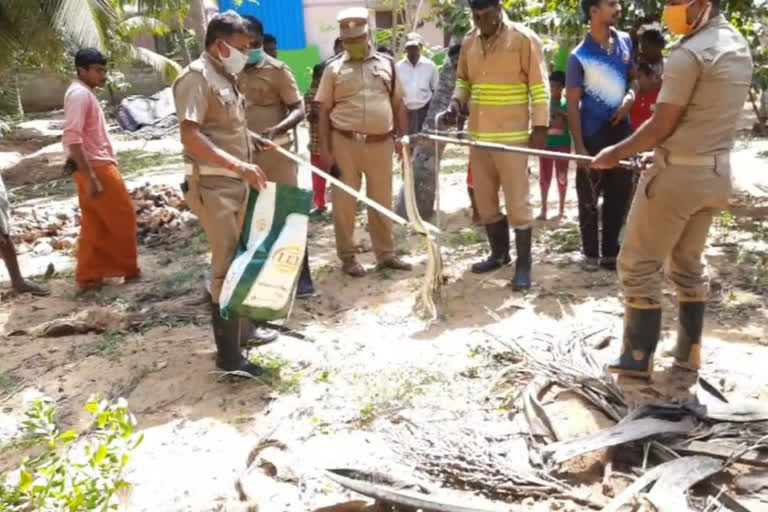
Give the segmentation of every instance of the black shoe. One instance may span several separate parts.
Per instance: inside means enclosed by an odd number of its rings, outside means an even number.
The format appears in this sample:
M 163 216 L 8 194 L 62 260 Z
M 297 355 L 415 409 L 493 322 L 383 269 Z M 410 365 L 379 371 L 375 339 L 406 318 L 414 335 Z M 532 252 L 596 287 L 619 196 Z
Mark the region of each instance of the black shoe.
M 250 363 L 244 356 L 240 347 L 240 343 L 243 323 L 237 318 L 223 319 L 220 313 L 219 304 L 210 303 L 214 336 L 217 349 L 216 364 L 219 369 L 228 372 L 241 372 L 257 378 L 266 372 L 262 367 Z
M 510 263 L 511 259 L 509 254 L 510 244 L 510 239 L 508 223 L 506 218 L 500 221 L 485 226 L 489 243 L 491 250 L 491 255 L 486 259 L 473 265 L 471 269 L 473 273 L 481 274 L 490 272 L 498 269 Z
M 694 371 L 698 371 L 701 366 L 701 341 L 706 303 L 704 302 L 679 302 L 679 313 L 677 343 L 673 350 L 665 352 L 665 355 L 674 357 L 674 364 L 679 367 Z
M 532 228 L 521 230 L 515 230 L 516 259 L 515 274 L 512 283 L 513 289 L 517 291 L 528 290 L 531 286 L 531 278 L 532 260 L 531 256 L 532 236 Z
M 604 257 L 599 259 L 599 265 L 602 269 L 610 271 L 616 271 L 617 267 L 617 261 L 615 257 Z
M 659 341 L 661 330 L 661 306 L 650 309 L 640 309 L 627 305 L 625 314 L 622 352 L 618 360 L 608 366 L 608 370 L 612 373 L 626 376 L 650 379 L 653 373 L 653 357 Z
M 297 285 L 296 294 L 296 298 L 302 299 L 311 297 L 315 295 L 315 290 L 311 275 L 309 264 L 308 252 L 306 250 L 301 271 Z
M 280 333 L 276 330 L 263 325 L 247 318 L 239 318 L 240 325 L 239 336 L 239 340 L 241 348 L 264 345 L 276 341 Z

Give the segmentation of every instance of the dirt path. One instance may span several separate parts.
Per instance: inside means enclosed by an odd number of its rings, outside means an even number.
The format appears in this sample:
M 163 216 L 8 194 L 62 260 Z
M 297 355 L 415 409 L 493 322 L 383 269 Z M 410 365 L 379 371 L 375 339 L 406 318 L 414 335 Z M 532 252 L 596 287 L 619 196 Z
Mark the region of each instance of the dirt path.
M 164 246 L 141 248 L 140 263 L 150 281 L 128 286 L 112 284 L 99 293 L 76 297 L 69 255 L 22 255 L 26 273 L 40 274 L 55 256 L 58 273 L 49 283 L 53 296 L 41 299 L 4 296 L 0 312 L 0 447 L 19 433 L 24 401 L 42 394 L 56 400 L 61 425 L 84 427 L 83 406 L 91 393 L 126 397 L 146 438 L 132 461 L 133 492 L 126 511 L 199 511 L 240 509 L 235 483 L 241 475 L 246 494 L 255 495 L 261 511 L 308 510 L 358 498 L 323 477 L 323 468 L 348 467 L 394 473 L 402 478 L 426 478 L 398 452 L 388 432 L 407 422 L 424 429 L 437 425 L 464 424 L 483 429 L 508 429 L 515 389 L 495 390 L 491 387 L 509 352 L 488 334 L 539 345 L 533 333 L 564 334 L 586 325 L 605 341 L 595 356 L 605 362 L 618 351 L 623 311 L 615 275 L 606 272 L 586 273 L 576 263 L 579 245 L 574 192 L 570 190 L 567 219 L 536 224 L 535 288 L 523 296 L 507 288 L 511 268 L 481 278 L 468 272 L 469 265 L 486 251 L 483 233 L 470 225 L 464 181 L 464 154 L 453 150 L 444 160 L 442 186 L 445 267 L 444 322 L 429 327 L 412 315 L 414 299 L 426 262 L 420 241 L 397 229 L 398 246 L 416 268 L 411 274 L 373 272 L 359 281 L 342 275 L 335 257 L 331 219 L 320 219 L 310 229 L 310 250 L 319 297 L 297 303 L 288 325 L 306 335 L 305 341 L 282 335 L 278 342 L 251 351 L 250 357 L 273 369 L 268 383 L 231 383 L 214 375 L 213 349 L 206 310 L 201 300 L 201 274 L 207 259 L 204 238 L 198 231 Z M 709 251 L 715 294 L 705 333 L 703 375 L 727 394 L 768 401 L 764 363 L 768 358 L 768 264 L 766 260 L 768 196 L 762 189 L 767 144 L 760 140 L 739 151 L 733 161 L 740 192 L 731 214 L 717 220 Z M 181 166 L 158 153 L 178 151 L 176 138 L 149 143 L 121 142 L 122 165 L 141 160 L 128 185 L 178 183 Z M 96 308 L 111 327 L 103 333 L 50 338 L 11 334 L 59 317 Z M 632 400 L 640 403 L 689 396 L 692 376 L 671 369 L 668 361 L 660 360 L 658 377 L 652 384 L 620 383 Z M 63 182 L 60 190 L 18 189 L 29 196 L 17 209 L 74 209 L 72 190 Z M 264 439 L 277 439 L 288 448 L 263 452 L 266 460 L 276 461 L 277 474 L 267 478 L 258 472 L 243 475 L 249 453 Z M 582 510 L 571 502 L 520 500 L 506 510 Z M 664 340 L 670 343 L 675 331 L 674 289 L 665 288 Z M 601 495 L 599 471 L 574 476 L 572 485 L 595 496 Z M 12 451 L 0 455 L 0 472 L 12 468 L 22 454 Z M 768 510 L 767 501 L 745 496 L 742 501 L 754 510 Z M 364 248 L 370 245 L 362 213 L 358 238 Z M 578 428 L 578 422 L 566 420 L 580 411 L 564 409 L 564 428 Z M 370 268 L 374 257 L 366 251 L 360 258 Z

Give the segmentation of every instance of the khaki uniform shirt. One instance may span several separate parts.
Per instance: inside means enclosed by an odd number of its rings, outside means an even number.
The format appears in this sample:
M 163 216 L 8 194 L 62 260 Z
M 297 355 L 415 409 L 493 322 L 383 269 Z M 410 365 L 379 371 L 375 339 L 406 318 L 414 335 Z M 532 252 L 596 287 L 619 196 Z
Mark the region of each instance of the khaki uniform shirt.
M 302 97 L 293 74 L 286 64 L 265 54 L 264 59 L 259 65 L 249 66 L 242 72 L 239 78 L 240 86 L 246 101 L 246 112 L 248 127 L 251 131 L 259 133 L 280 123 L 286 116 L 289 111 L 288 107 L 302 102 Z M 279 144 L 290 144 L 292 140 L 291 132 L 280 136 Z
M 744 37 L 720 14 L 711 20 L 695 33 L 674 46 L 665 65 L 662 86 L 657 102 L 682 106 L 686 109 L 679 124 L 673 134 L 660 146 L 673 154 L 712 156 L 728 152 L 734 146 L 734 139 L 752 79 L 753 66 L 749 46 Z
M 454 97 L 464 105 L 469 104 L 469 133 L 479 141 L 502 143 L 528 143 L 531 125 L 548 127 L 550 119 L 550 95 L 548 78 L 541 40 L 536 34 L 522 25 L 511 22 L 505 15 L 498 32 L 489 38 L 481 38 L 479 30 L 474 28 L 463 40 L 459 59 Z
M 403 89 L 394 72 L 394 63 L 388 56 L 374 52 L 363 60 L 351 60 L 346 52 L 328 62 L 321 80 L 315 100 L 327 106 L 330 112 L 331 127 L 339 130 L 356 132 L 369 135 L 382 135 L 392 132 L 394 119 L 392 104 L 398 105 L 403 97 Z
M 179 123 L 190 121 L 199 125 L 202 133 L 209 138 L 214 145 L 244 162 L 250 162 L 252 149 L 246 121 L 245 102 L 236 84 L 235 77 L 226 73 L 221 64 L 208 54 L 204 54 L 184 69 L 172 86 Z M 185 161 L 198 166 L 201 175 L 218 175 L 239 178 L 237 174 L 226 169 L 220 168 L 203 161 L 197 161 L 185 151 Z

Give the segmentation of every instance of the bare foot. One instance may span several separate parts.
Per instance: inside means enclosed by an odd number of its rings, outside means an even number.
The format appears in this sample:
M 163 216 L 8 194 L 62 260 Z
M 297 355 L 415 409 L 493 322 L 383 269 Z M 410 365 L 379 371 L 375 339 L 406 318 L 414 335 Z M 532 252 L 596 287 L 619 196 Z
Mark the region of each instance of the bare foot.
M 547 216 L 545 212 L 542 212 L 537 218 L 536 216 L 536 220 L 545 221 L 547 220 Z
M 15 291 L 20 294 L 29 293 L 33 295 L 39 297 L 47 296 L 51 293 L 49 290 L 29 281 L 24 280 L 19 284 L 13 286 Z

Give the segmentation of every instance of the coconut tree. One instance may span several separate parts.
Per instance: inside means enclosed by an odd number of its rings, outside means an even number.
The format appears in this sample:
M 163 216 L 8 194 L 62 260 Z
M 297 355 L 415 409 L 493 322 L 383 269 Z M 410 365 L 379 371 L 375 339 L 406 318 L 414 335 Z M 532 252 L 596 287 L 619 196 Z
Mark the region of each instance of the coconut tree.
M 171 82 L 180 70 L 180 66 L 166 57 L 142 48 L 135 47 L 132 42 L 138 35 L 165 33 L 169 28 L 159 20 L 126 11 L 125 7 L 133 2 L 116 0 L 0 0 L 0 69 L 13 70 L 13 78 L 17 81 L 20 69 L 39 68 L 65 71 L 70 64 L 72 52 L 81 47 L 96 47 L 105 52 L 113 62 L 138 61 L 149 65 Z M 15 83 L 18 114 L 23 115 L 18 84 Z

